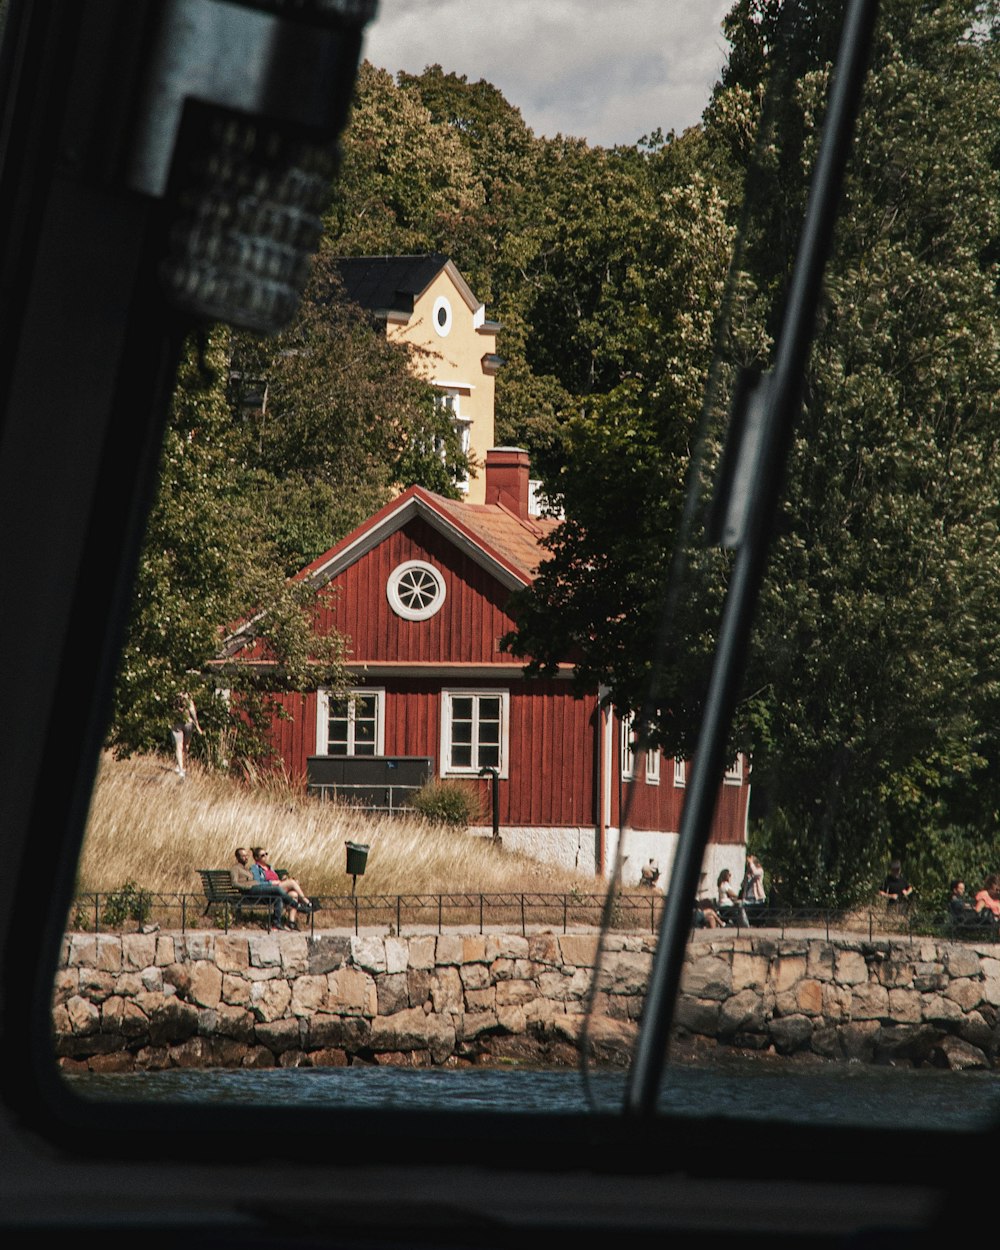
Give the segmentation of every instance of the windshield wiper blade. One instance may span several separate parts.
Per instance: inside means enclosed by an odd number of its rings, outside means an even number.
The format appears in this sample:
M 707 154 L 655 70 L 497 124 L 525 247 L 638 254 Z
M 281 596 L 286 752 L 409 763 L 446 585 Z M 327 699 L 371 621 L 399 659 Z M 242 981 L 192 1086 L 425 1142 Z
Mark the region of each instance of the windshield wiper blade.
M 734 415 L 730 430 L 739 436 L 739 446 L 727 452 L 729 489 L 716 509 L 715 531 L 709 538 L 735 548 L 736 554 L 722 615 L 700 732 L 688 785 L 676 851 L 649 980 L 640 1029 L 626 1085 L 624 1110 L 627 1115 L 648 1116 L 654 1114 L 691 922 L 692 909 L 726 756 L 727 740 L 742 681 L 752 623 L 767 556 L 792 429 L 800 407 L 803 377 L 812 341 L 824 269 L 831 247 L 843 179 L 862 93 L 878 0 L 850 0 L 845 16 L 826 117 L 772 371 L 739 387 L 736 396 L 746 409 Z

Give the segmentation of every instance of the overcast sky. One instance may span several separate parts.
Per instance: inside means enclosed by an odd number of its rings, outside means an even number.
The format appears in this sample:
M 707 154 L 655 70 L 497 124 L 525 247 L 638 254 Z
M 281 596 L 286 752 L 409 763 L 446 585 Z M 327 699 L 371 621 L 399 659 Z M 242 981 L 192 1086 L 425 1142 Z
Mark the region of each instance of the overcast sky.
M 369 60 L 395 74 L 400 69 L 419 74 L 427 65 L 439 63 L 445 71 L 463 74 L 472 82 L 485 79 L 499 89 L 537 135 L 570 134 L 600 145 L 629 144 L 658 127 L 679 132 L 698 121 L 727 54 L 720 24 L 733 0 L 380 0 L 378 16 L 367 28 L 364 53 Z

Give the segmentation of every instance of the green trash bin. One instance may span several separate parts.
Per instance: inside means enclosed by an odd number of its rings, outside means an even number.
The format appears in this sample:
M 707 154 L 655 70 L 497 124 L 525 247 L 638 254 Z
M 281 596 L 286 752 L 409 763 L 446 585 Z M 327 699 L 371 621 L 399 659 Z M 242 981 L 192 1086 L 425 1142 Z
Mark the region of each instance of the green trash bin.
M 369 845 L 346 841 L 346 872 L 353 876 L 362 875 L 365 871 Z

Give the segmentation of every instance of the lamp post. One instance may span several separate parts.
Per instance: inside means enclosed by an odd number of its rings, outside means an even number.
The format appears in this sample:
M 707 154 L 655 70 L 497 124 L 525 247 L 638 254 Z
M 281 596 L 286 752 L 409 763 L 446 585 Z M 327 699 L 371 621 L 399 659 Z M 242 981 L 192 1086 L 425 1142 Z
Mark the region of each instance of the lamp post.
M 488 766 L 480 769 L 480 777 L 490 776 L 491 780 L 492 831 L 493 842 L 496 847 L 500 844 L 499 825 L 499 776 L 497 768 Z

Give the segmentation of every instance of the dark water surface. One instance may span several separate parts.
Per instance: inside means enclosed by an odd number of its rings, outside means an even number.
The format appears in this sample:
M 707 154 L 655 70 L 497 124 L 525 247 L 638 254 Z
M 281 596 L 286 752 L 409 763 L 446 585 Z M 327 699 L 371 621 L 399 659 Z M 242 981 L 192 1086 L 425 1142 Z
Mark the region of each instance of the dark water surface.
M 658 1104 L 664 1112 L 741 1119 L 752 1118 L 831 1125 L 860 1125 L 889 1121 L 896 1128 L 983 1129 L 1000 1119 L 1000 1073 L 898 1068 L 846 1063 L 804 1067 L 780 1061 L 737 1058 L 705 1064 L 670 1067 Z M 270 1104 L 294 1102 L 304 1106 L 365 1109 L 588 1113 L 591 1109 L 582 1076 L 578 1071 L 506 1069 L 414 1070 L 357 1066 L 349 1068 L 316 1068 L 260 1070 L 179 1070 L 121 1075 L 73 1075 L 66 1078 L 75 1093 L 85 1098 L 187 1103 Z M 597 1070 L 589 1076 L 595 1109 L 615 1112 L 622 1104 L 626 1075 L 620 1070 Z

